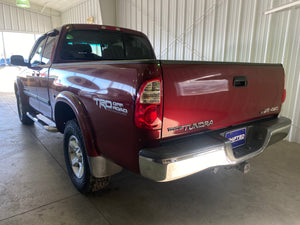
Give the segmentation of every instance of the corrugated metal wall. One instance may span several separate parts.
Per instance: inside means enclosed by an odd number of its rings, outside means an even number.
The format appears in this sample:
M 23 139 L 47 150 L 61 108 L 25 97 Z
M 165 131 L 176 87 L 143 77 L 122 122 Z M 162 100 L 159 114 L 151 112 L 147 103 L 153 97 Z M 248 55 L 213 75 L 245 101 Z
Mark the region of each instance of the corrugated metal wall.
M 63 12 L 62 12 L 61 16 L 62 20 L 62 24 L 75 23 L 87 23 L 87 18 L 91 16 L 95 17 L 94 18 L 94 22 L 97 24 L 102 24 L 102 20 L 100 7 L 99 0 L 87 0 Z
M 287 98 L 281 114 L 293 119 L 293 124 L 289 140 L 300 143 L 300 37 L 300 8 L 295 8 L 269 15 L 264 15 L 264 11 L 291 2 L 290 0 L 167 0 L 117 0 L 117 22 L 118 26 L 139 30 L 147 34 L 155 49 L 157 57 L 161 59 L 228 61 L 283 63 L 286 73 Z
M 51 16 L 44 15 L 40 13 L 29 11 L 31 10 L 21 8 L 8 4 L 4 3 L 0 3 L 0 31 L 24 32 L 35 33 L 44 33 L 48 31 L 52 28 L 52 20 Z M 52 17 L 55 19 L 57 18 Z

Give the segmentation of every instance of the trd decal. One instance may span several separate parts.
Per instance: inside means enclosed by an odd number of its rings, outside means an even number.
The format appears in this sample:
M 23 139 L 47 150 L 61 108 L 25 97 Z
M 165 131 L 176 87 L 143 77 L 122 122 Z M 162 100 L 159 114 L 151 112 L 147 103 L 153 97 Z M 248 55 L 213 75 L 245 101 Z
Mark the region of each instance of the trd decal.
M 101 99 L 97 98 L 93 98 L 93 99 L 96 103 L 96 104 L 100 109 L 103 108 L 105 110 L 114 112 L 119 113 L 126 115 L 128 114 L 128 110 L 126 109 L 122 103 L 115 102 L 108 100 Z

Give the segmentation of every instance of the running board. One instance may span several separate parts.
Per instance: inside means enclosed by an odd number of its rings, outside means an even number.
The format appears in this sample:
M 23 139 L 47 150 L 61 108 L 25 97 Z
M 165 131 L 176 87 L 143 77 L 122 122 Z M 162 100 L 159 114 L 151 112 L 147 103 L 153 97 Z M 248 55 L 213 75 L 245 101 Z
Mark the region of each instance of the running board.
M 26 115 L 37 124 L 47 131 L 50 132 L 58 132 L 58 130 L 55 126 L 51 126 L 42 120 L 38 118 L 33 116 L 28 112 L 27 111 Z

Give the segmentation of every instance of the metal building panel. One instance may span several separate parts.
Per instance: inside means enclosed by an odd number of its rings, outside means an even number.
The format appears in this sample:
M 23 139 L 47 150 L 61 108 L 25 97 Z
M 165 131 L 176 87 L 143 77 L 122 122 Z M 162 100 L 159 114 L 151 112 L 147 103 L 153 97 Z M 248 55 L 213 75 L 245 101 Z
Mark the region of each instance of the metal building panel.
M 159 0 L 155 0 L 155 23 L 154 30 L 155 28 L 154 39 L 154 49 L 156 54 L 160 59 L 161 53 L 161 24 L 162 6 L 162 2 Z
M 47 16 L 43 16 L 44 29 L 44 33 L 47 32 L 52 29 L 51 19 L 50 21 Z
M 40 30 L 41 25 L 40 24 L 41 22 L 36 13 L 32 13 L 29 11 L 25 10 L 24 12 L 25 22 L 26 31 L 29 32 L 35 32 L 39 33 L 41 29 Z M 36 24 L 33 23 L 37 22 L 36 23 Z
M 205 25 L 205 19 L 206 15 L 205 12 L 206 4 L 206 0 L 196 0 L 195 9 L 194 28 L 194 39 L 193 60 L 205 60 L 203 55 L 204 35 L 203 36 Z
M 86 22 L 86 18 L 83 17 L 85 16 L 81 13 L 86 10 L 83 9 L 88 9 L 86 4 L 83 3 L 79 6 L 81 7 L 74 7 L 75 14 L 72 15 L 74 23 L 76 20 L 76 23 L 84 23 Z M 78 19 L 77 21 L 75 15 L 76 15 Z
M 131 26 L 131 28 L 137 30 L 137 0 L 130 0 L 131 8 L 131 12 L 130 16 L 131 22 L 130 20 Z
M 39 30 L 40 25 L 40 21 L 37 16 L 37 15 L 33 13 L 34 14 L 26 13 L 28 12 L 24 12 L 25 19 L 26 18 L 31 18 L 30 23 L 30 24 L 26 22 L 25 21 L 26 30 L 28 29 L 32 29 L 32 32 L 39 33 L 40 29 Z
M 228 24 L 227 25 L 228 9 L 228 1 L 223 1 L 225 2 L 220 2 L 216 8 L 216 15 L 214 31 L 215 32 L 214 49 L 213 56 L 213 60 L 218 61 L 224 61 L 225 54 L 226 36 L 226 31 Z
M 204 34 L 203 32 L 204 37 L 203 54 L 204 60 L 213 60 L 214 45 L 214 41 L 215 37 L 214 34 L 214 30 L 216 14 L 216 6 L 218 2 L 216 0 L 206 1 L 205 16 L 205 21 Z
M 22 10 L 17 10 L 18 16 L 19 31 L 27 32 L 26 31 L 26 26 L 25 28 L 26 19 L 25 21 L 24 11 Z
M 12 24 L 10 15 L 11 13 L 10 8 L 11 10 L 11 6 L 5 5 L 4 3 L 3 8 L 4 22 L 4 26 L 5 30 L 11 31 L 12 29 Z
M 293 129 L 292 134 L 290 137 L 290 141 L 294 141 L 298 143 L 300 143 L 300 107 L 300 103 L 299 105 L 300 99 L 300 73 L 298 69 L 298 74 L 295 74 L 296 77 L 298 77 L 298 80 L 296 92 L 295 102 L 299 103 L 297 104 L 296 105 L 293 112 L 294 116 L 293 117 Z M 299 51 L 300 51 L 299 47 L 298 50 Z M 299 57 L 298 60 L 300 60 Z
M 148 5 L 148 0 L 141 0 L 141 31 L 146 34 L 148 31 L 148 21 L 147 17 L 149 16 Z
M 83 14 L 81 13 L 84 11 L 86 10 L 84 9 L 88 9 L 86 5 L 83 3 L 78 7 L 74 7 L 74 14 L 72 15 L 73 19 L 74 22 L 79 23 L 84 23 L 86 19 L 85 19 Z M 77 21 L 75 15 L 76 15 L 78 19 Z
M 86 18 L 84 19 L 84 23 L 87 23 L 87 18 L 91 16 L 94 16 L 95 17 L 94 20 L 96 24 L 98 23 L 97 18 L 98 20 L 97 15 L 97 10 L 95 11 L 92 9 L 97 8 L 97 2 L 100 2 L 98 1 L 96 2 L 93 0 L 90 1 L 87 1 L 82 4 L 84 5 L 83 9 L 85 8 L 88 10 L 79 10 L 81 9 L 77 7 L 78 10 L 80 11 L 82 18 Z M 89 11 L 88 12 L 88 13 L 85 12 Z
M 186 5 L 184 14 L 185 18 L 185 25 L 184 29 L 185 37 L 183 51 L 184 49 L 183 56 L 184 60 L 192 60 L 193 48 L 194 26 L 194 22 L 195 4 L 195 0 L 186 0 Z
M 284 43 L 286 38 L 286 34 L 289 24 L 287 24 L 289 20 L 289 11 L 282 11 L 281 13 L 277 13 L 270 15 L 272 16 L 270 33 L 269 37 L 267 53 L 266 57 L 266 61 L 274 62 L 278 62 L 282 61 L 282 57 L 284 50 L 285 46 Z M 286 1 L 282 1 L 278 4 L 282 4 L 288 2 Z M 276 3 L 277 5 L 277 0 Z
M 268 16 L 264 15 L 264 10 L 270 8 L 271 8 L 272 0 L 267 0 L 263 1 L 257 1 L 257 12 L 255 16 L 256 16 L 255 28 L 252 42 L 251 51 L 250 61 L 253 62 L 264 62 L 265 58 L 265 54 L 267 46 L 268 39 L 268 35 L 270 28 L 270 20 L 271 16 L 270 15 Z
M 17 12 L 17 8 L 13 7 L 10 7 L 11 17 L 12 26 L 12 30 L 20 30 L 19 27 L 18 21 L 19 21 Z
M 162 59 L 168 59 L 168 55 L 169 33 L 169 1 L 167 0 L 166 1 L 162 1 L 162 6 L 161 4 L 162 9 L 164 9 L 162 14 L 161 15 L 161 25 L 162 29 L 161 30 L 161 34 L 160 38 L 161 38 L 160 42 L 161 46 L 161 54 L 156 56 Z
M 142 3 L 141 1 L 143 0 L 136 0 L 136 23 L 137 29 L 138 31 L 142 31 Z
M 14 6 L 16 5 L 11 5 L 8 3 L 1 3 L 0 6 L 0 30 L 2 31 L 19 32 L 36 32 L 41 33 L 39 32 L 44 32 L 45 28 L 49 28 L 49 23 L 51 28 L 51 17 L 37 12 L 34 12 L 29 9 L 25 9 Z M 34 27 L 33 24 L 35 25 L 35 21 L 43 21 L 40 27 L 37 22 L 36 24 L 39 26 Z M 32 18 L 34 18 L 34 22 Z
M 0 30 L 5 30 L 5 24 L 4 17 L 3 8 L 3 4 L 0 3 Z
M 240 26 L 238 32 L 239 34 L 237 52 L 237 56 L 236 60 L 242 62 L 249 62 L 250 58 L 249 57 L 250 48 L 251 44 L 251 37 L 252 33 L 251 33 L 255 16 L 252 12 L 254 10 L 254 3 L 253 5 L 251 1 L 242 1 L 241 4 L 242 4 L 241 9 L 241 16 L 239 17 L 240 21 Z
M 300 79 L 299 75 L 300 67 L 299 60 L 300 62 L 300 42 L 299 38 L 300 32 L 300 22 L 299 24 L 300 14 L 298 9 L 298 13 L 293 15 L 292 20 L 295 20 L 295 24 L 294 22 L 293 27 L 294 32 L 291 33 L 293 41 L 292 42 L 292 48 L 290 54 L 291 55 L 286 57 L 290 57 L 290 62 L 289 62 L 283 66 L 287 68 L 286 69 L 287 81 L 286 86 L 288 94 L 287 95 L 287 102 L 285 103 L 285 107 L 287 107 L 287 113 L 292 119 L 293 117 L 293 124 L 294 128 L 298 127 L 298 130 L 300 126 L 300 122 L 298 119 L 297 121 L 297 116 L 300 112 L 296 110 L 300 107 L 299 106 L 300 102 L 298 97 L 300 88 L 299 86 L 300 84 L 299 78 Z
M 167 59 L 176 59 L 176 40 L 177 16 L 177 5 L 178 1 L 176 0 L 169 0 L 169 20 L 168 45 L 168 54 Z
M 285 69 L 286 77 L 287 96 L 286 101 L 284 105 L 282 114 L 288 116 L 292 119 L 294 112 L 294 106 L 296 109 L 295 103 L 297 93 L 299 93 L 299 86 L 297 86 L 298 90 L 292 91 L 291 92 L 289 87 L 294 87 L 292 86 L 296 83 L 295 79 L 299 79 L 299 69 L 294 69 L 299 63 L 299 48 L 300 42 L 299 38 L 300 32 L 300 24 L 298 20 L 300 19 L 300 14 L 299 10 L 295 10 L 290 12 L 290 17 L 288 33 L 286 40 L 285 52 L 283 56 L 283 64 Z M 298 121 L 297 126 L 300 127 L 300 121 Z M 299 97 L 298 100 L 299 103 Z
M 95 0 L 88 0 L 65 11 L 61 13 L 62 23 L 62 24 L 75 23 L 87 23 L 87 18 L 91 16 L 95 17 L 94 18 L 94 22 L 100 24 L 102 24 L 102 20 L 100 6 L 99 1 Z
M 77 18 L 74 16 L 79 14 L 77 14 L 77 9 L 79 8 L 75 7 L 77 8 L 74 8 L 71 10 L 69 16 L 70 14 L 71 23 L 81 23 L 82 19 L 82 17 L 78 17 L 77 15 Z
M 152 44 L 152 46 L 154 46 L 155 22 L 155 0 L 148 0 L 148 4 L 147 9 L 148 9 L 147 20 L 148 25 L 147 32 L 148 33 L 144 33 L 147 34 L 149 39 Z M 159 56 L 157 55 L 156 55 L 157 57 Z
M 229 1 L 228 12 L 228 17 L 227 24 L 228 22 L 227 32 L 227 42 L 225 48 L 225 61 L 237 61 L 238 42 L 239 36 L 240 23 L 241 13 L 241 1 Z
M 131 1 L 126 1 L 126 15 L 124 19 L 126 20 L 126 26 L 124 27 L 128 28 L 132 28 L 131 23 Z
M 124 7 L 122 7 L 124 4 L 124 2 L 116 1 L 116 21 L 119 21 L 119 24 L 118 24 L 120 27 L 124 27 L 123 22 L 121 19 L 122 18 L 124 18 Z
M 186 0 L 177 0 L 177 4 L 176 21 L 176 34 L 175 39 L 176 37 L 175 48 L 175 59 L 178 60 L 183 60 L 184 54 L 185 39 L 186 33 L 185 35 L 186 19 L 186 15 L 185 11 L 186 7 Z

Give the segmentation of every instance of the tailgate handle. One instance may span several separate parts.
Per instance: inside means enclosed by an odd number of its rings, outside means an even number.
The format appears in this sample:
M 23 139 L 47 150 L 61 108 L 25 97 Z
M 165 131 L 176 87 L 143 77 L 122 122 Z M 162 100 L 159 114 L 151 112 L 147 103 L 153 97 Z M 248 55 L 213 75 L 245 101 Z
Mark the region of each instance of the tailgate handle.
M 235 76 L 233 82 L 233 86 L 236 87 L 247 87 L 248 83 L 247 78 L 244 76 Z

